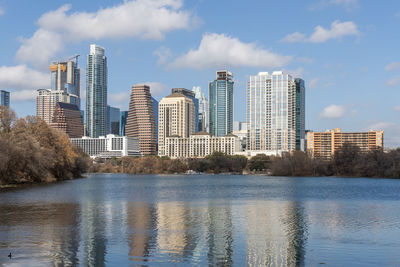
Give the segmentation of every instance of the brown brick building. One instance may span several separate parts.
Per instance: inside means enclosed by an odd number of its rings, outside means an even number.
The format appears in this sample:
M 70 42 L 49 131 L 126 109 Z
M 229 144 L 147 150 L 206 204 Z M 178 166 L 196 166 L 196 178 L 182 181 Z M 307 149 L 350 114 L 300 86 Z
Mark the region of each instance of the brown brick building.
M 81 138 L 84 134 L 84 129 L 81 114 L 79 109 L 76 105 L 67 103 L 57 102 L 55 108 L 53 117 L 50 126 L 53 128 L 58 129 L 64 132 L 71 138 Z
M 126 124 L 125 129 L 126 136 L 131 137 L 135 137 L 139 138 L 140 142 L 140 150 L 143 155 L 156 155 L 156 126 L 155 119 L 152 102 L 150 91 L 150 87 L 146 85 L 137 85 L 132 87 L 131 94 L 127 120 Z
M 318 158 L 328 160 L 332 158 L 336 150 L 340 149 L 344 143 L 349 143 L 359 147 L 361 152 L 367 152 L 377 150 L 383 150 L 384 144 L 384 131 L 353 132 L 341 132 L 341 128 L 337 128 L 332 130 L 324 132 L 307 132 L 307 150 L 313 158 Z

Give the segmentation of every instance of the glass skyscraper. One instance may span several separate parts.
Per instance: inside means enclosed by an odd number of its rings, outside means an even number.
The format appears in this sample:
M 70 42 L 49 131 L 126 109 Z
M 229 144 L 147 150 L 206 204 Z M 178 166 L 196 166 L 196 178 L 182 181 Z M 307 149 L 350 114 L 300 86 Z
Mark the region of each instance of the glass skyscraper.
M 111 134 L 120 135 L 120 109 L 115 107 L 110 107 L 112 106 L 107 105 L 106 124 L 107 130 L 107 134 Z
M 10 103 L 10 94 L 9 92 L 4 90 L 0 90 L 0 106 L 4 106 L 9 107 Z
M 226 135 L 232 133 L 233 129 L 233 88 L 234 82 L 232 73 L 224 70 L 225 71 L 216 71 L 216 80 L 209 83 L 209 120 L 210 134 L 218 137 Z
M 104 52 L 104 48 L 94 44 L 90 44 L 90 52 L 87 58 L 86 81 L 86 127 L 88 136 L 94 138 L 105 135 L 107 130 L 106 124 L 107 108 L 107 59 Z
M 210 132 L 209 131 L 209 122 L 208 124 L 209 117 L 208 113 L 209 115 L 208 109 L 209 111 L 209 106 L 208 101 L 201 89 L 200 87 L 193 87 L 193 91 L 195 94 L 196 100 L 197 98 L 199 103 L 198 126 L 198 131 Z
M 277 153 L 292 151 L 297 149 L 304 150 L 305 100 L 305 90 L 304 81 L 300 79 L 294 80 L 291 76 L 280 71 L 276 71 L 271 74 L 267 72 L 260 72 L 258 75 L 250 76 L 247 85 L 247 119 L 248 127 L 247 150 L 260 150 L 269 151 Z

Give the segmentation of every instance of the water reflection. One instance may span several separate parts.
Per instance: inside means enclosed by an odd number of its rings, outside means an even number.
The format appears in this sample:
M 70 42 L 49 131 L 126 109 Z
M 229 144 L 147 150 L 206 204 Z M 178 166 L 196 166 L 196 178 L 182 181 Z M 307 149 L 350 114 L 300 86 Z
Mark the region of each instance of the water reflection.
M 188 187 L 178 187 L 189 180 L 177 180 L 166 189 L 152 187 L 152 182 L 143 179 L 139 185 L 132 179 L 117 180 L 119 188 L 127 188 L 123 194 L 112 191 L 114 180 L 109 177 L 98 182 L 94 179 L 82 180 L 67 185 L 71 188 L 64 189 L 63 184 L 55 186 L 61 191 L 74 192 L 75 201 L 61 197 L 49 198 L 48 188 L 35 188 L 38 200 L 31 191 L 22 190 L 0 195 L 0 266 L 11 264 L 26 266 L 34 265 L 71 266 L 122 266 L 131 265 L 156 266 L 160 265 L 193 266 L 304 266 L 315 265 L 321 262 L 339 266 L 354 265 L 356 256 L 358 265 L 388 264 L 397 265 L 400 259 L 396 252 L 400 249 L 400 215 L 398 201 L 386 201 L 310 200 L 302 197 L 308 187 L 303 185 L 304 180 L 286 181 L 280 184 L 268 183 L 268 190 L 285 192 L 285 198 L 271 199 L 264 197 L 248 197 L 254 188 L 243 186 L 246 180 L 234 178 L 230 180 L 218 180 L 220 188 L 213 193 L 208 190 L 187 192 Z M 362 249 L 379 253 L 377 257 L 368 260 L 368 253 L 362 253 Z M 137 200 L 137 196 L 153 195 L 153 199 Z M 172 195 L 167 199 L 168 192 L 179 192 L 179 197 Z M 262 179 L 259 185 L 261 191 L 267 187 Z M 15 255 L 11 260 L 6 257 L 10 251 Z M 9 199 L 21 201 L 10 205 Z M 186 197 L 191 194 L 197 196 L 192 200 Z M 241 186 L 228 188 L 233 184 Z M 219 196 L 218 190 L 223 191 Z

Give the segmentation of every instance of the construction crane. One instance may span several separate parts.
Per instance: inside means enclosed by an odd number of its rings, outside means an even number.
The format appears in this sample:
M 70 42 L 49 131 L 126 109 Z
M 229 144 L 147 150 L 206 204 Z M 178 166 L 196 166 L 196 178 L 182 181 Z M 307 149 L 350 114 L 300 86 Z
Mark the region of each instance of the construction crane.
M 79 55 L 76 55 L 68 59 L 69 60 L 75 59 L 75 62 L 77 66 L 78 64 L 78 57 L 81 55 L 77 54 Z

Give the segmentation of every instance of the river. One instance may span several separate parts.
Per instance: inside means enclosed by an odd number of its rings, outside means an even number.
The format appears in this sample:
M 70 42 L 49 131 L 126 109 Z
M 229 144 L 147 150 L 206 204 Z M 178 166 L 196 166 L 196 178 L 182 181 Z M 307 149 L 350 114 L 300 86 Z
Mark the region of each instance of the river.
M 89 174 L 86 178 L 45 185 L 27 187 L 0 193 L 0 266 L 190 266 L 400 266 L 400 180 L 383 179 L 345 178 L 277 177 L 234 175 L 198 175 L 176 176 L 107 174 Z

